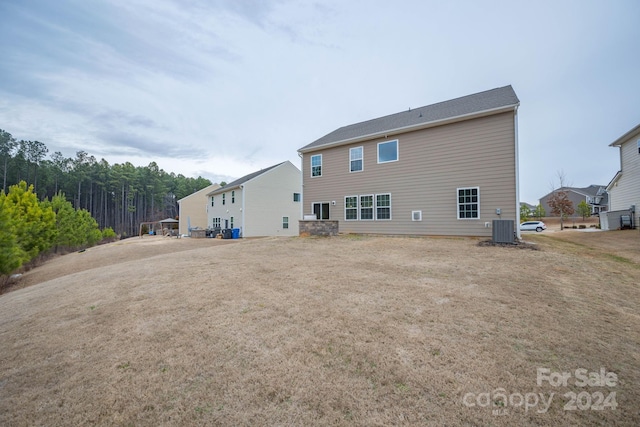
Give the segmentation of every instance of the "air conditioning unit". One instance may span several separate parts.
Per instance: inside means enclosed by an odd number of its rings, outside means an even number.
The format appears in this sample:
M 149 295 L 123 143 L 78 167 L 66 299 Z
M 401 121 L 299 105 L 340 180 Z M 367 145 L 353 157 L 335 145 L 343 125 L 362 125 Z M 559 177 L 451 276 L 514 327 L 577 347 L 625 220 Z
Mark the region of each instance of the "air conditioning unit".
M 493 220 L 492 225 L 492 238 L 494 243 L 514 243 L 515 238 L 514 235 L 514 220 Z

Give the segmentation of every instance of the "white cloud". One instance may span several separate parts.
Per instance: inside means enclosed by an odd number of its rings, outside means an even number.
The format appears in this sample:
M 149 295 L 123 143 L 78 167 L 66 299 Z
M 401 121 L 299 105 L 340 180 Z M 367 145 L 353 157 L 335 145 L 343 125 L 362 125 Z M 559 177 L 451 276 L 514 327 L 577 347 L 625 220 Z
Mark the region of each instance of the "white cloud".
M 521 192 L 523 200 L 533 202 L 544 193 L 557 170 L 563 169 L 576 186 L 607 183 L 618 168 L 617 152 L 607 144 L 637 124 L 640 61 L 636 45 L 640 31 L 633 18 L 640 15 L 640 6 L 631 0 L 612 3 L 556 2 L 401 2 L 189 1 L 84 2 L 64 0 L 52 4 L 44 0 L 27 3 L 0 3 L 0 47 L 7 59 L 0 67 L 0 126 L 19 138 L 39 140 L 71 157 L 79 148 L 113 163 L 127 161 L 144 166 L 154 159 L 164 170 L 190 175 L 208 172 L 209 176 L 234 178 L 288 159 L 299 165 L 296 149 L 342 126 L 512 83 L 521 101 L 520 116 Z

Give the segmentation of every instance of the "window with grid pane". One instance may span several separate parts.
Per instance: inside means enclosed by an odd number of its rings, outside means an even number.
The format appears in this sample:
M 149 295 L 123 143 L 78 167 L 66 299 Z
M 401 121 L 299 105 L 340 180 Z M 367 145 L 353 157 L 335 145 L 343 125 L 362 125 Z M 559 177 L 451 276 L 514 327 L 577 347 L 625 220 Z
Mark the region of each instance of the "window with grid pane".
M 458 207 L 458 219 L 475 219 L 479 218 L 479 187 L 473 187 L 471 188 L 460 188 L 457 190 L 458 194 L 458 199 L 457 203 Z
M 345 220 L 358 220 L 358 196 L 346 196 L 345 199 Z
M 386 220 L 391 219 L 391 194 L 380 194 L 376 196 L 376 219 L 381 220 Z
M 314 177 L 318 177 L 322 176 L 322 156 L 320 153 L 319 155 L 315 155 L 311 156 L 311 176 Z
M 355 147 L 350 149 L 350 172 L 357 172 L 363 170 L 363 147 Z
M 374 220 L 373 211 L 373 195 L 365 195 L 360 197 L 360 220 Z

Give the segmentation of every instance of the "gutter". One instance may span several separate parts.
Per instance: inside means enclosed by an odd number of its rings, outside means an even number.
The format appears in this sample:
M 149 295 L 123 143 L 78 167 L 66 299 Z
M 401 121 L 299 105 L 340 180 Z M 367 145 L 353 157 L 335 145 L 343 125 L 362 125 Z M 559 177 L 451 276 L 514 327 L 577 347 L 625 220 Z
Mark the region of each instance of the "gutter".
M 404 133 L 408 131 L 419 130 L 429 128 L 471 119 L 478 118 L 503 112 L 507 112 L 512 110 L 517 111 L 520 103 L 510 105 L 491 109 L 433 121 L 387 130 L 351 138 L 328 143 L 304 149 L 304 148 L 298 150 L 299 153 L 311 152 L 331 147 L 352 143 L 360 142 L 384 136 L 385 138 L 390 135 Z

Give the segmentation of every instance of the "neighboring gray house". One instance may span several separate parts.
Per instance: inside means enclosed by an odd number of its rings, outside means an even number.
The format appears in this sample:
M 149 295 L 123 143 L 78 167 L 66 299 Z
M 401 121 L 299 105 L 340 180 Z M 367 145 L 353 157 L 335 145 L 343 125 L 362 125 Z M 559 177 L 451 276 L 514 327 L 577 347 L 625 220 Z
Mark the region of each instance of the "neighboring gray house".
M 517 110 L 520 103 L 511 85 L 339 128 L 298 150 L 302 158 L 304 214 L 316 214 L 318 219 L 338 220 L 340 232 L 394 234 L 492 236 L 491 224 L 493 219 L 509 219 L 519 223 L 517 123 Z M 514 229 L 519 235 L 519 226 Z
M 577 207 L 580 202 L 584 201 L 589 205 L 592 215 L 597 214 L 608 210 L 608 196 L 606 190 L 606 186 L 602 185 L 592 185 L 583 188 L 569 187 L 562 187 L 552 191 L 540 199 L 540 203 L 545 210 L 547 217 L 551 217 L 558 216 L 553 214 L 548 202 L 552 195 L 556 192 L 563 191 L 567 193 L 567 196 L 571 201 L 576 212 L 575 216 L 577 216 Z
M 529 211 L 533 213 L 535 211 L 536 207 L 535 205 L 532 205 L 528 203 L 524 202 L 520 202 L 520 207 L 521 209 L 524 207 L 528 208 Z
M 629 215 L 633 217 L 633 226 L 637 228 L 640 221 L 640 124 L 635 127 L 610 144 L 611 147 L 619 147 L 620 157 L 620 169 L 606 188 L 609 195 L 610 203 L 610 212 L 606 218 L 601 217 L 601 226 L 605 229 L 617 229 L 620 225 L 619 219 L 621 215 Z
M 297 236 L 301 217 L 301 181 L 300 170 L 289 161 L 281 163 L 255 172 L 238 179 L 222 187 L 208 193 L 203 201 L 206 205 L 208 224 L 209 228 L 239 228 L 241 237 L 276 236 Z

